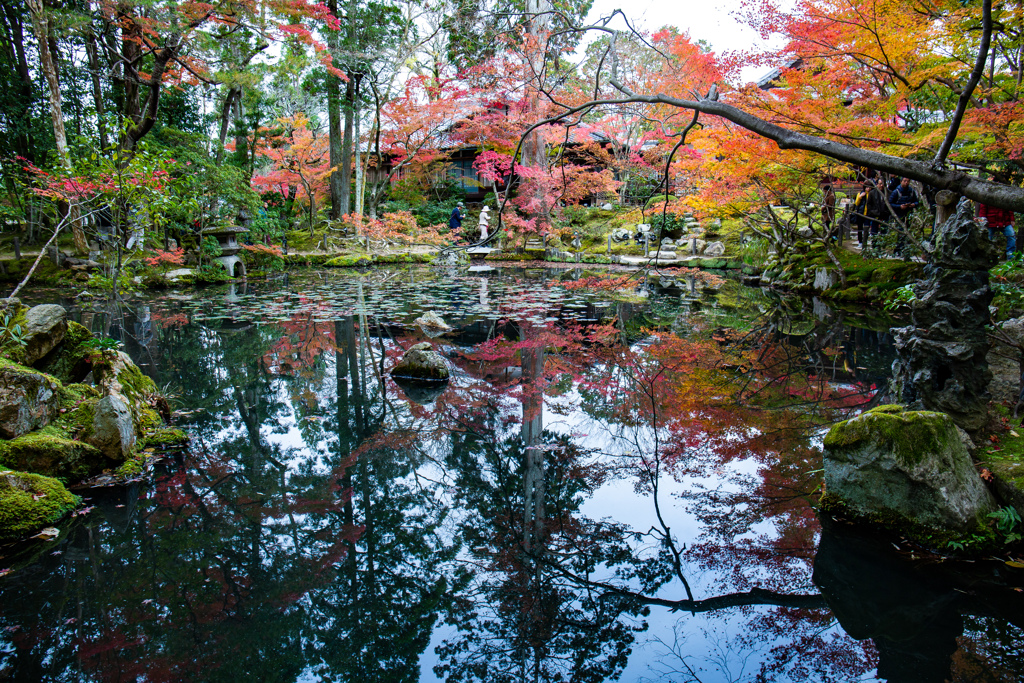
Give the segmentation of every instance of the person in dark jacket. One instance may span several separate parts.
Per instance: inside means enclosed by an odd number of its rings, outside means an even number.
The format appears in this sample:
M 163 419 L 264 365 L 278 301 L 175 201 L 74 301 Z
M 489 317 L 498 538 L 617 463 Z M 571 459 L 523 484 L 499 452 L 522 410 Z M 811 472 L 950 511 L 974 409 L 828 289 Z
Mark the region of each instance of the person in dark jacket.
M 866 218 L 865 225 L 870 235 L 878 235 L 880 222 L 885 220 L 888 212 L 884 197 L 873 181 L 868 181 L 864 183 L 865 193 L 865 212 Z
M 920 205 L 920 200 L 914 188 L 910 186 L 910 180 L 904 176 L 896 187 L 891 192 L 889 196 L 889 203 L 892 207 L 894 215 L 900 222 L 904 222 L 909 214 Z
M 462 219 L 465 211 L 463 203 L 459 202 L 452 212 L 449 221 L 449 227 L 453 232 L 461 230 L 462 224 Z

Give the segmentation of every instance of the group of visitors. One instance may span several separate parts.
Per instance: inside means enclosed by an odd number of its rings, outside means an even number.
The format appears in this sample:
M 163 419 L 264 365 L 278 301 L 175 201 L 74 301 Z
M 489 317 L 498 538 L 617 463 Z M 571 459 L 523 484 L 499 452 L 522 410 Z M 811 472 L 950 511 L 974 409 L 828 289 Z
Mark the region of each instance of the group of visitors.
M 463 202 L 458 202 L 450 216 L 448 225 L 453 235 L 462 233 L 463 219 L 466 215 L 466 209 Z M 490 223 L 489 208 L 486 204 L 482 208 L 478 220 L 477 229 L 479 232 L 479 241 L 483 242 L 488 239 Z M 478 240 L 477 235 L 470 231 L 463 236 L 471 242 Z
M 858 175 L 862 190 L 853 201 L 850 214 L 851 226 L 855 227 L 859 246 L 866 247 L 870 237 L 883 235 L 893 230 L 896 234 L 896 250 L 898 254 L 904 251 L 908 217 L 921 206 L 935 214 L 934 193 L 925 188 L 922 193 L 912 186 L 909 178 L 891 177 L 887 184 L 884 178 L 871 169 L 863 169 Z M 1006 237 L 1006 249 L 1007 259 L 1012 258 L 1016 248 L 1012 212 L 979 203 L 977 211 L 977 219 L 980 224 L 988 228 L 989 238 L 994 240 L 998 231 Z M 829 181 L 823 187 L 822 218 L 828 231 L 835 217 L 835 192 Z M 1002 177 L 992 176 L 996 182 L 1006 182 Z

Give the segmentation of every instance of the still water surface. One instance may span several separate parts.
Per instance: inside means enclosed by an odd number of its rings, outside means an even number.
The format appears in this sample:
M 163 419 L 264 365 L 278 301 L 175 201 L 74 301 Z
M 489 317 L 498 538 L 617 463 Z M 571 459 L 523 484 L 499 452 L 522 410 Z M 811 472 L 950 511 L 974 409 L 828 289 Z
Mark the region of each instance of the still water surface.
M 887 321 L 833 310 L 819 301 L 783 300 L 728 282 L 710 290 L 692 280 L 633 283 L 616 294 L 576 287 L 580 272 L 513 269 L 454 274 L 415 268 L 356 276 L 332 271 L 188 293 L 161 293 L 116 304 L 60 301 L 56 294 L 30 303 L 60 302 L 93 331 L 120 339 L 138 364 L 174 397 L 177 424 L 193 434 L 192 447 L 155 465 L 154 482 L 83 492 L 92 511 L 67 521 L 57 542 L 0 549 L 0 566 L 16 570 L 0 580 L 0 680 L 111 681 L 864 681 L 1024 681 L 1021 579 L 954 563 L 916 563 L 909 548 L 817 520 L 823 426 L 882 400 L 892 356 Z M 386 374 L 404 350 L 428 337 L 413 320 L 433 309 L 455 329 L 431 340 L 454 370 L 446 388 L 402 388 Z

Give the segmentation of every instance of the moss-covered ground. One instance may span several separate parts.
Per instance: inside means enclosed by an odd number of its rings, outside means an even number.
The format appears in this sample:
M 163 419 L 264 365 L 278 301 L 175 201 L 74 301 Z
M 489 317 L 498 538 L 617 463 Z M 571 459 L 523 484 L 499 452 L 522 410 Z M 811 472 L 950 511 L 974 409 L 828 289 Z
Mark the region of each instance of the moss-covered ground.
M 1016 419 L 1012 418 L 1012 408 L 995 403 L 992 407 L 996 415 L 994 433 L 976 449 L 976 458 L 993 473 L 1020 491 L 1024 493 L 1024 430 L 1020 413 Z
M 59 480 L 35 474 L 10 471 L 0 472 L 0 541 L 8 541 L 23 537 L 45 526 L 53 525 L 70 512 L 78 505 L 79 499 L 68 491 Z

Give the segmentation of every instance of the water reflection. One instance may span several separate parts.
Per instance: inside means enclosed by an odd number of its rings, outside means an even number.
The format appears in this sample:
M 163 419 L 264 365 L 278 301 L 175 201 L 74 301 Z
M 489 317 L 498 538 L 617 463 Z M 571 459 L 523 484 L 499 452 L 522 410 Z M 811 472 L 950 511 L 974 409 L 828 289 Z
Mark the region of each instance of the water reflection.
M 1004 585 L 994 579 L 969 598 L 964 578 L 917 584 L 920 568 L 895 562 L 884 546 L 867 550 L 832 527 L 821 531 L 813 507 L 820 481 L 819 426 L 880 399 L 891 361 L 886 321 L 873 321 L 811 301 L 783 300 L 727 284 L 710 296 L 695 279 L 637 285 L 627 298 L 560 290 L 550 281 L 583 275 L 537 271 L 446 278 L 412 270 L 357 280 L 326 274 L 225 291 L 207 298 L 162 297 L 76 311 L 83 324 L 121 339 L 159 384 L 174 392 L 181 419 L 196 436 L 190 454 L 164 463 L 154 486 L 90 492 L 92 512 L 68 521 L 56 543 L 0 550 L 14 572 L 0 580 L 0 674 L 15 680 L 238 680 L 309 680 L 598 681 L 611 679 L 696 681 L 889 680 L 1016 680 L 1022 629 Z M 454 367 L 450 387 L 423 404 L 409 400 L 386 374 L 393 361 L 425 336 L 411 321 L 434 309 L 457 329 L 433 342 Z

